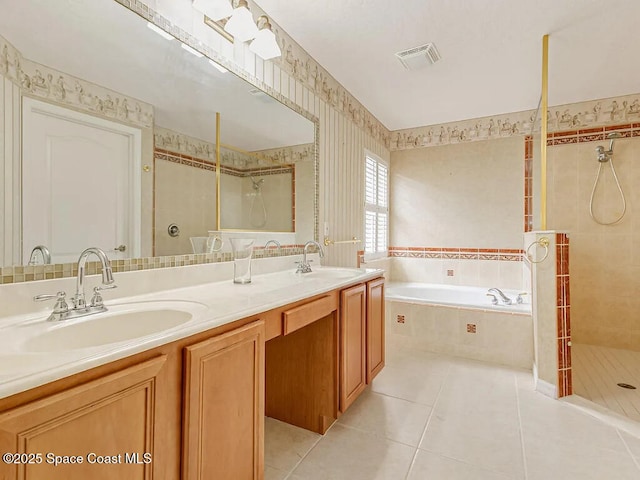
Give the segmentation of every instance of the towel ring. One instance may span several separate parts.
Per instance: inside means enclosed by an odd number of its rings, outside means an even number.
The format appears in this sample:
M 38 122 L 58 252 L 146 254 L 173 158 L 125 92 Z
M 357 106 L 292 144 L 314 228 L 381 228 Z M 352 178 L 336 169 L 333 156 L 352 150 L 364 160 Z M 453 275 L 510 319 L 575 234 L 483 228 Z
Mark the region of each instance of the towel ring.
M 549 249 L 550 241 L 548 237 L 542 237 L 536 240 L 529 245 L 526 250 L 526 255 L 528 259 L 532 264 L 536 264 L 541 263 L 548 257 L 549 253 Z M 539 245 L 545 249 L 545 253 L 542 259 L 537 261 L 533 261 L 529 251 L 533 245 Z

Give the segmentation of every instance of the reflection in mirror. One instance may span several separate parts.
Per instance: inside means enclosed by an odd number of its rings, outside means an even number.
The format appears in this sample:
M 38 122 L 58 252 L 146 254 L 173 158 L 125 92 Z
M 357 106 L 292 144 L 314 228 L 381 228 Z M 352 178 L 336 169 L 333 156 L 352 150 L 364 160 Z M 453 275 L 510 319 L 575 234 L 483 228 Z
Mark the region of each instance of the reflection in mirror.
M 44 244 L 51 253 L 51 263 L 74 262 L 83 248 L 94 245 L 103 248 L 112 259 L 193 253 L 192 237 L 207 236 L 209 231 L 229 228 L 295 232 L 305 239 L 313 238 L 315 182 L 315 124 L 233 74 L 219 70 L 211 61 L 183 48 L 178 39 L 164 37 L 148 28 L 145 20 L 113 0 L 74 0 L 63 5 L 45 0 L 0 0 L 0 82 L 6 94 L 0 98 L 0 117 L 8 120 L 0 125 L 2 179 L 5 201 L 0 229 L 0 265 L 27 265 L 34 247 Z M 240 189 L 222 187 L 219 207 L 216 203 L 216 111 L 220 113 L 224 124 L 222 141 L 247 155 L 247 162 L 226 167 L 244 181 Z M 303 233 L 299 230 L 307 224 L 312 226 Z

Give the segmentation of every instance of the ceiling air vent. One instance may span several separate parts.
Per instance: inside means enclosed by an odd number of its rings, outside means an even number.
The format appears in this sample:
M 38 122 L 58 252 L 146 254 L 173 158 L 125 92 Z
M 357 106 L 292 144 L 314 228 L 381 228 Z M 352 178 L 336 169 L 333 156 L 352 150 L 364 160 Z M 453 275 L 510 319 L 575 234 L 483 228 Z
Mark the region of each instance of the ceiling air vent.
M 407 70 L 413 70 L 435 63 L 441 58 L 439 53 L 433 43 L 429 43 L 424 45 L 411 48 L 394 54 Z

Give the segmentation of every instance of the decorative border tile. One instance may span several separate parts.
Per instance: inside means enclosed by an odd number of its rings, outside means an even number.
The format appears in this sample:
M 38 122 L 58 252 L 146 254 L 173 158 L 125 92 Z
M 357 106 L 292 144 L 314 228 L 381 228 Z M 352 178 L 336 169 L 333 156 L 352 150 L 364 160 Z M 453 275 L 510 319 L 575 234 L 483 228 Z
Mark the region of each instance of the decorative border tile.
M 528 134 L 525 138 L 524 178 L 524 232 L 529 232 L 533 230 L 533 137 Z
M 614 132 L 620 134 L 621 138 L 630 138 L 640 136 L 640 123 L 628 123 L 624 124 L 612 125 L 595 128 L 570 130 L 548 134 L 547 139 L 547 146 L 556 146 L 589 142 L 600 141 L 608 141 L 607 135 Z
M 23 94 L 45 99 L 108 119 L 116 119 L 121 122 L 141 127 L 149 128 L 153 125 L 154 117 L 153 107 L 147 103 L 40 64 L 27 59 L 1 35 L 0 38 L 0 74 L 20 87 Z
M 390 149 L 394 151 L 426 147 L 527 135 L 540 131 L 540 122 L 535 116 L 536 110 L 511 113 L 428 126 L 392 131 Z M 631 130 L 631 126 L 640 122 L 640 94 L 629 95 L 553 107 L 548 116 L 548 132 L 556 132 L 552 145 L 557 145 L 577 143 L 581 141 L 594 141 L 603 139 L 596 136 L 610 128 L 619 129 L 611 126 L 625 123 L 629 128 L 628 136 L 640 136 L 640 131 Z M 582 132 L 581 136 L 567 138 L 561 133 L 570 130 Z
M 556 281 L 557 329 L 558 335 L 557 339 L 558 347 L 558 396 L 561 397 L 572 395 L 571 337 L 570 318 L 570 286 L 569 263 L 569 238 L 567 234 L 563 233 L 556 233 Z
M 511 261 L 522 261 L 524 256 L 524 251 L 517 249 L 485 249 L 463 248 L 437 247 L 401 247 L 393 246 L 389 248 L 389 257 L 406 258 L 445 259 L 456 260 L 488 260 Z

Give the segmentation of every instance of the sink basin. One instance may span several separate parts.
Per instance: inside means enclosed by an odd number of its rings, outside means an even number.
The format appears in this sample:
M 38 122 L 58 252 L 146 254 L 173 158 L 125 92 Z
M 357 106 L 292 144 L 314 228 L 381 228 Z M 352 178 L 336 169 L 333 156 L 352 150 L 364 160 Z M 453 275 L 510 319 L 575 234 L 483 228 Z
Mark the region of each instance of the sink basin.
M 135 304 L 124 304 L 108 307 L 109 311 L 99 314 L 84 317 L 66 322 L 51 323 L 47 330 L 29 337 L 22 346 L 22 351 L 33 352 L 56 352 L 94 347 L 136 339 L 163 332 L 185 324 L 191 320 L 197 311 L 204 310 L 207 306 L 194 302 L 142 302 Z

